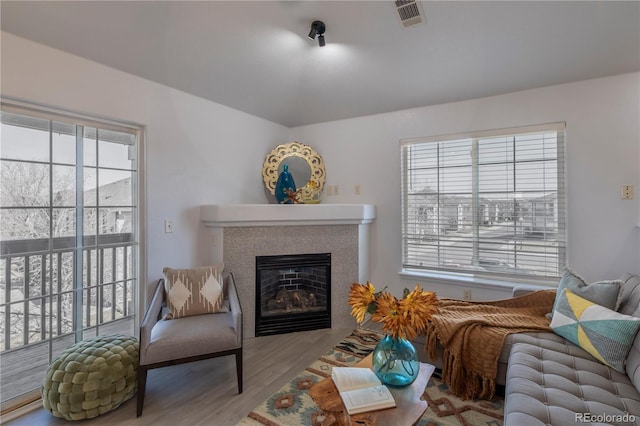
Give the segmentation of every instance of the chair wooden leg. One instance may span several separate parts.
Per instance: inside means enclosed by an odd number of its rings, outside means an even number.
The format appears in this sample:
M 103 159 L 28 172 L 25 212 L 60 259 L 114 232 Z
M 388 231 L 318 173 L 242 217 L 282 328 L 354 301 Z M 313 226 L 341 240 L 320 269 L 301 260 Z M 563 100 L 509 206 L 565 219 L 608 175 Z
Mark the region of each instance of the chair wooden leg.
M 236 361 L 238 388 L 239 394 L 242 394 L 243 390 L 243 365 L 242 348 L 239 348 L 235 355 Z
M 138 380 L 137 389 L 137 417 L 140 417 L 142 413 L 144 401 L 146 384 L 147 374 L 147 367 L 140 365 L 137 371 L 137 382 Z

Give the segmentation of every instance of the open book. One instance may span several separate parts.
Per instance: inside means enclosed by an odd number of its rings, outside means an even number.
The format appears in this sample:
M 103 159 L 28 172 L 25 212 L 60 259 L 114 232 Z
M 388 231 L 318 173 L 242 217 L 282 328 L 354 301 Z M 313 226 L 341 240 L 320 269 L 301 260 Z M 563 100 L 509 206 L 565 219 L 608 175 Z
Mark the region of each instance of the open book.
M 372 370 L 368 368 L 360 367 L 334 367 L 332 374 L 333 381 L 340 395 L 349 415 L 371 411 L 395 407 L 396 403 L 388 388 L 384 386 Z

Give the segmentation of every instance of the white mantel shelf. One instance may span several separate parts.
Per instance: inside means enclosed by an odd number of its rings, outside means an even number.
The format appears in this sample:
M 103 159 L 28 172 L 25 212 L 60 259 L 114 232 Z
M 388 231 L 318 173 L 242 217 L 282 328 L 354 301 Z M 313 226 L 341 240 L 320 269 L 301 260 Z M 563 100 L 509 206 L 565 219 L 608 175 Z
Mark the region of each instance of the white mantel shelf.
M 375 206 L 366 204 L 301 204 L 291 205 L 269 204 L 232 204 L 228 205 L 204 205 L 200 207 L 201 220 L 206 227 L 238 227 L 271 226 L 324 225 L 360 225 L 372 223 L 376 216 Z

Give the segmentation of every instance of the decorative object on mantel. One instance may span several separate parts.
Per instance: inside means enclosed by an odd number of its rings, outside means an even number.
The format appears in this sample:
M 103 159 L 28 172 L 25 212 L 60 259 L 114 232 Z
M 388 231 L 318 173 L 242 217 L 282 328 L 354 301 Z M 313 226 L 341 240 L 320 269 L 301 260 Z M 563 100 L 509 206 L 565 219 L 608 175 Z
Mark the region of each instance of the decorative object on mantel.
M 322 157 L 310 146 L 295 141 L 290 143 L 276 146 L 266 157 L 264 162 L 262 171 L 265 188 L 272 196 L 276 196 L 276 201 L 281 202 L 277 199 L 276 192 L 276 184 L 286 164 L 293 179 L 299 185 L 303 185 L 298 187 L 299 202 L 311 204 L 316 204 L 320 202 L 321 196 L 325 181 L 326 173 Z
M 300 194 L 301 198 L 301 202 L 305 204 L 316 204 L 320 203 L 321 199 L 321 190 L 318 186 L 314 180 L 309 180 L 309 182 L 303 187 L 299 189 Z
M 298 200 L 295 182 L 291 174 L 288 169 L 288 165 L 289 164 L 285 163 L 276 183 L 275 192 L 275 196 L 277 200 L 280 204 L 293 204 L 298 202 Z
M 280 204 L 299 204 L 303 202 L 299 199 L 299 194 L 300 190 L 296 191 L 292 191 L 291 189 L 286 189 L 285 191 L 284 189 L 285 197 L 281 202 L 280 200 Z
M 419 369 L 419 363 L 415 349 L 408 339 L 412 339 L 424 331 L 433 314 L 437 312 L 439 302 L 435 293 L 422 290 L 417 284 L 413 291 L 404 290 L 404 297 L 400 300 L 384 290 L 377 292 L 371 282 L 364 284 L 352 283 L 348 302 L 352 309 L 351 312 L 359 324 L 363 322 L 367 313 L 372 315 L 372 321 L 383 323 L 383 331 L 387 334 L 377 345 L 373 352 L 373 370 L 384 384 L 392 386 L 406 386 L 412 383 L 418 375 Z

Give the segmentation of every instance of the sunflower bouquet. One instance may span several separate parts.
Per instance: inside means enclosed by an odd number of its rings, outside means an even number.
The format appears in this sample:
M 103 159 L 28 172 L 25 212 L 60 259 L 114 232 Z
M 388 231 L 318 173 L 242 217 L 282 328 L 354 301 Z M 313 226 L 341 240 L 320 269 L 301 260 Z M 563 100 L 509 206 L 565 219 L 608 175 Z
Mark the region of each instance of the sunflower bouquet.
M 358 323 L 362 323 L 367 313 L 372 315 L 373 321 L 382 323 L 384 332 L 390 335 L 394 339 L 401 338 L 411 340 L 424 331 L 433 314 L 437 312 L 439 303 L 435 293 L 424 291 L 417 284 L 412 292 L 405 288 L 403 299 L 398 299 L 383 289 L 377 293 L 371 282 L 365 284 L 353 283 L 351 287 L 348 302 L 351 307 L 351 313 Z

